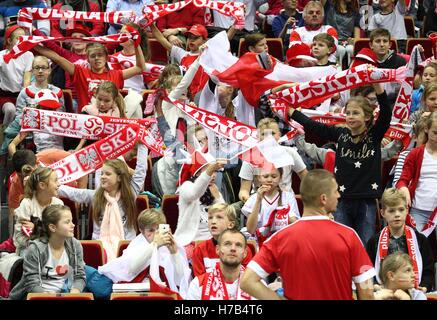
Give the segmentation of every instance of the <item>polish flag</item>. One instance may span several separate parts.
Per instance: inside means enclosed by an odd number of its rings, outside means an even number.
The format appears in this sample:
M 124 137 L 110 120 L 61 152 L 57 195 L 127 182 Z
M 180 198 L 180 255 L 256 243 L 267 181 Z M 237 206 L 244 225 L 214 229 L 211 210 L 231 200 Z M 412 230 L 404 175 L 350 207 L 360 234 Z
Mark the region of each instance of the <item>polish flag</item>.
M 279 168 L 294 164 L 294 160 L 291 155 L 287 152 L 285 148 L 279 145 L 277 141 L 272 136 L 268 136 L 263 140 L 259 142 L 253 147 L 246 150 L 234 156 L 237 156 L 241 159 L 251 164 L 256 168 L 268 170 L 275 168 Z

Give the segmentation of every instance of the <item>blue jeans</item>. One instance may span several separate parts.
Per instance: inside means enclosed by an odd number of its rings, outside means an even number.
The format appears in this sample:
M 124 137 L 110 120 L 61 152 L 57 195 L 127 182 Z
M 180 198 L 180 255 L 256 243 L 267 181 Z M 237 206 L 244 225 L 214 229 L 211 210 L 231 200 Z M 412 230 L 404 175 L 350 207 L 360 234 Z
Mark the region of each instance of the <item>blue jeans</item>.
M 420 232 L 426 224 L 428 220 L 432 213 L 432 211 L 429 211 L 417 209 L 412 207 L 410 210 L 411 215 L 414 219 L 416 223 L 416 230 Z M 437 227 L 433 232 L 437 238 Z M 431 233 L 430 236 L 432 235 Z
M 340 199 L 338 204 L 337 209 L 334 213 L 335 222 L 336 221 L 352 228 L 357 232 L 364 246 L 367 242 L 375 233 L 376 213 L 376 199 Z

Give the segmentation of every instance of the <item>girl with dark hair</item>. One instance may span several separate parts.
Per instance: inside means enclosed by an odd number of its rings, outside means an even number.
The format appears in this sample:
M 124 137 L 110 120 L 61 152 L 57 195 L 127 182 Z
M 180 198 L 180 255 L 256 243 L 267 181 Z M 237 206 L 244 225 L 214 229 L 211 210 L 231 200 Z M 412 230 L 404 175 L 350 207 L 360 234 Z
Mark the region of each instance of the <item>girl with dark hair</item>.
M 244 205 L 241 211 L 248 219 L 246 224 L 247 230 L 250 234 L 256 234 L 260 247 L 264 241 L 275 232 L 283 228 L 297 220 L 300 216 L 298 206 L 293 192 L 282 191 L 279 186 L 281 181 L 283 172 L 282 168 L 274 168 L 270 170 L 262 169 L 257 177 L 260 185 L 256 193 L 251 196 Z
M 23 271 L 23 276 L 19 283 L 12 290 L 9 297 L 11 300 L 24 299 L 28 293 L 40 293 L 44 292 L 49 293 L 80 293 L 84 289 L 86 280 L 84 268 L 83 253 L 82 247 L 79 241 L 74 238 L 74 225 L 72 221 L 72 214 L 69 208 L 63 205 L 52 205 L 45 208 L 42 213 L 41 219 L 38 218 L 34 220 L 35 226 L 28 250 L 24 258 Z

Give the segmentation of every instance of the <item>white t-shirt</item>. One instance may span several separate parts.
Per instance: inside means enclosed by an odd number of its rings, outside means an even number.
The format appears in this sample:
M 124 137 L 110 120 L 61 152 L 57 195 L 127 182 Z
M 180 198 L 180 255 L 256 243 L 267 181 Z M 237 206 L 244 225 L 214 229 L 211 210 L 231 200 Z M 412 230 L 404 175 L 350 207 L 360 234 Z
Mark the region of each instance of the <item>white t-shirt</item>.
M 171 60 L 173 60 L 180 64 L 182 59 L 183 58 L 188 55 L 194 56 L 198 56 L 198 54 L 193 54 L 177 46 L 173 45 L 171 49 L 170 56 Z
M 255 22 L 256 5 L 254 0 L 231 0 L 231 2 L 242 2 L 246 5 L 245 12 L 245 23 L 244 28 L 248 31 L 253 31 L 254 29 Z M 226 16 L 217 12 L 216 10 L 212 10 L 214 19 L 214 26 L 226 29 L 230 28 L 230 26 L 234 24 L 235 19 L 229 16 Z
M 139 93 L 140 93 L 146 88 L 144 84 L 144 79 L 142 74 L 140 74 L 124 80 L 124 88 L 127 89 L 132 89 Z M 118 60 L 118 63 L 122 70 L 124 70 L 135 66 L 136 64 L 136 56 L 135 54 L 131 55 L 124 55 L 121 51 L 116 53 L 112 56 Z
M 14 92 L 19 93 L 23 88 L 23 80 L 25 72 L 31 71 L 33 62 L 34 56 L 30 51 L 26 52 L 17 58 L 10 60 L 9 63 L 4 63 L 3 56 L 10 51 L 8 50 L 2 50 L 0 53 L 0 89 L 4 91 Z
M 407 36 L 404 19 L 405 11 L 405 6 L 402 6 L 399 0 L 396 6 L 393 11 L 389 14 L 382 14 L 380 12 L 372 16 L 370 20 L 368 30 L 371 31 L 377 28 L 382 28 L 390 30 L 391 36 L 397 40 L 402 39 L 407 39 Z
M 258 220 L 257 229 L 267 224 L 271 213 L 276 209 L 280 209 L 289 206 L 290 208 L 288 213 L 288 217 L 293 217 L 300 218 L 300 214 L 296 200 L 294 194 L 289 192 L 282 192 L 282 206 L 278 208 L 279 198 L 279 193 L 275 195 L 271 200 L 265 196 L 262 201 L 260 211 L 258 215 Z M 255 193 L 248 199 L 240 211 L 247 217 L 251 214 L 257 198 L 257 194 Z M 277 231 L 285 227 L 287 225 L 272 225 L 272 231 Z
M 307 168 L 306 167 L 302 159 L 294 147 L 290 147 L 282 146 L 293 157 L 294 161 L 293 165 L 283 167 L 283 172 L 282 179 L 280 185 L 281 190 L 291 192 L 293 193 L 292 184 L 292 173 L 294 172 L 298 173 Z M 247 162 L 243 162 L 240 170 L 239 177 L 245 180 L 254 181 L 254 176 L 258 174 L 258 169 L 251 164 Z
M 188 294 L 187 295 L 186 300 L 201 300 L 202 296 L 202 288 L 199 283 L 198 277 L 195 277 L 191 282 L 188 290 Z M 239 279 L 238 279 L 232 283 L 226 283 L 225 281 L 226 288 L 229 296 L 229 300 L 237 300 L 238 289 Z
M 41 275 L 42 283 L 42 287 L 48 292 L 61 292 L 64 287 L 67 280 L 72 280 L 73 276 L 72 270 L 70 270 L 69 259 L 65 249 L 64 250 L 59 260 L 55 258 L 52 253 L 52 249 L 48 245 L 49 251 L 49 257 L 42 271 Z
M 412 206 L 420 210 L 432 211 L 436 208 L 437 204 L 437 158 L 432 156 L 425 148 L 424 153 L 423 161 L 419 179 L 415 193 L 415 195 Z

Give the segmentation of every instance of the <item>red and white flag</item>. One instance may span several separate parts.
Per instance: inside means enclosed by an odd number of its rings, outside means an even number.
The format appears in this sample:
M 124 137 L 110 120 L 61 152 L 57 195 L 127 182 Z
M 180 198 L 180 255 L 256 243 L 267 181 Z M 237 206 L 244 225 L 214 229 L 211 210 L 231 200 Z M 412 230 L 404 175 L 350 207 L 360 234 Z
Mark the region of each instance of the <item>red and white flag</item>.
M 274 168 L 279 168 L 291 165 L 294 165 L 294 160 L 292 156 L 288 153 L 284 147 L 280 146 L 273 136 L 269 136 L 257 143 L 257 145 L 253 147 L 248 149 L 243 152 L 236 155 L 237 156 L 244 161 L 249 163 L 253 165 L 254 167 L 259 169 L 270 170 Z
M 257 58 L 257 54 L 251 53 L 247 53 L 240 58 L 235 57 L 231 55 L 229 41 L 225 32 L 221 32 L 207 42 L 207 47 L 200 58 L 200 64 L 208 74 L 214 78 L 219 82 L 225 83 L 234 87 L 240 88 L 246 101 L 253 107 L 258 106 L 260 97 L 265 91 L 281 84 L 293 82 L 305 82 L 326 76 L 335 74 L 338 70 L 332 66 L 322 67 L 296 68 L 286 65 L 272 57 L 273 68 L 267 70 L 261 67 Z
M 396 122 L 402 123 L 404 120 L 409 118 L 410 112 L 411 102 L 411 98 L 413 91 L 413 82 L 415 74 L 415 70 L 422 61 L 418 46 L 415 46 L 410 56 L 409 61 L 407 65 L 406 75 L 406 79 L 400 83 L 401 85 L 393 110 L 391 122 Z

